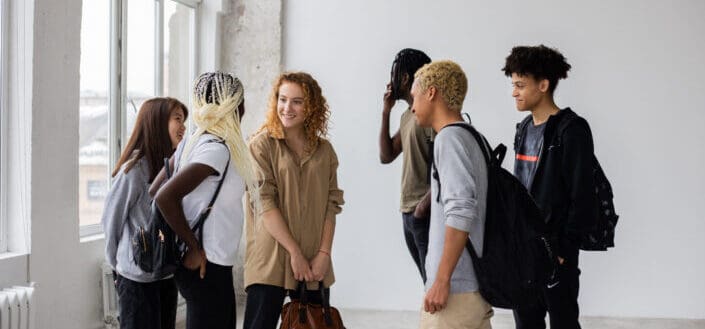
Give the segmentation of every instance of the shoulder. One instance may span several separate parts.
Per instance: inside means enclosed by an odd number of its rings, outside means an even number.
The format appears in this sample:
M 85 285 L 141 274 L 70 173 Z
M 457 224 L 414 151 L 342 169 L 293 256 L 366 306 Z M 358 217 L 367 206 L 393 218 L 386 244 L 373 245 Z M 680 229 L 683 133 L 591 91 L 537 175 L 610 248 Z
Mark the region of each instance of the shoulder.
M 562 110 L 567 112 L 565 114 L 558 126 L 559 133 L 566 137 L 591 137 L 591 130 L 588 121 L 584 118 L 580 116 L 568 108 L 569 109 Z
M 116 177 L 116 179 L 122 178 L 131 182 L 139 183 L 144 182 L 145 184 L 148 180 L 149 172 L 149 165 L 147 162 L 146 158 L 142 157 L 142 158 L 135 160 L 134 158 L 128 161 L 122 165 L 119 173 Z M 127 167 L 132 166 L 129 171 L 126 172 Z
M 268 149 L 272 147 L 275 140 L 266 130 L 262 130 L 251 137 L 249 141 L 249 145 L 251 149 L 256 150 Z

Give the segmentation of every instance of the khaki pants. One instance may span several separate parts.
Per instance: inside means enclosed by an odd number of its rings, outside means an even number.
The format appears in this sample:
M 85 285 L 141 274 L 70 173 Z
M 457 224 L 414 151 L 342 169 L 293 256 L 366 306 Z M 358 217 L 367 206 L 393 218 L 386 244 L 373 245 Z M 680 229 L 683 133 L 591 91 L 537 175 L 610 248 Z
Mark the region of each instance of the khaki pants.
M 466 293 L 450 294 L 448 300 L 446 308 L 439 312 L 432 314 L 424 311 L 422 306 L 420 321 L 420 329 L 491 329 L 490 318 L 494 315 L 493 310 L 489 304 L 484 300 L 478 292 L 470 292 Z

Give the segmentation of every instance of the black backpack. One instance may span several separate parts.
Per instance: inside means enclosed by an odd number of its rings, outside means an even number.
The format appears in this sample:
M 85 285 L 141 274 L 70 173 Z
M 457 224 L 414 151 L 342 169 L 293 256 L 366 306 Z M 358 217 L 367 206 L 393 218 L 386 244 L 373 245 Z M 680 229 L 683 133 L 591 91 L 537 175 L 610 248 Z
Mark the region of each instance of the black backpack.
M 162 278 L 174 273 L 179 265 L 181 257 L 181 253 L 179 243 L 176 234 L 167 223 L 164 218 L 155 201 L 152 201 L 149 221 L 146 227 L 139 226 L 132 235 L 133 258 L 136 264 L 144 271 L 148 273 L 152 273 L 157 278 Z M 171 173 L 168 158 L 164 158 L 164 168 L 167 175 L 167 179 L 171 178 Z
M 598 160 L 593 153 L 592 163 L 595 186 L 592 187 L 597 197 L 598 218 L 594 221 L 595 225 L 585 234 L 581 237 L 580 246 L 580 250 L 591 251 L 605 251 L 609 248 L 614 247 L 614 240 L 615 230 L 619 217 L 616 213 L 613 201 L 613 194 L 611 185 L 606 176 Z M 559 122 L 555 136 L 552 145 L 561 145 L 563 136 L 567 128 L 572 121 L 577 118 L 577 115 L 570 113 Z
M 482 256 L 478 255 L 473 246 L 468 239 L 466 247 L 471 257 L 478 281 L 480 293 L 488 303 L 496 307 L 512 309 L 533 303 L 543 286 L 556 284 L 556 258 L 553 254 L 549 241 L 545 234 L 547 228 L 542 218 L 538 207 L 526 189 L 517 178 L 501 166 L 507 150 L 503 144 L 498 145 L 493 151 L 486 139 L 470 125 L 462 123 L 447 125 L 460 127 L 470 132 L 480 146 L 487 164 L 488 176 L 488 185 L 485 230 Z M 433 178 L 437 181 L 440 192 L 437 170 L 434 162 L 433 167 L 435 171 Z
M 133 257 L 136 264 L 144 271 L 148 273 L 153 273 L 155 278 L 163 278 L 174 273 L 180 264 L 185 248 L 183 241 L 179 240 L 177 235 L 168 224 L 164 218 L 155 201 L 152 201 L 149 223 L 146 228 L 140 226 L 132 235 Z M 197 222 L 192 229 L 194 232 L 198 232 L 198 237 L 199 245 L 203 240 L 203 225 L 208 216 L 221 188 L 228 170 L 230 160 L 229 158 L 224 171 L 214 194 L 209 204 L 200 214 Z M 164 158 L 165 163 L 164 167 L 167 175 L 167 179 L 171 177 L 171 173 L 168 158 Z

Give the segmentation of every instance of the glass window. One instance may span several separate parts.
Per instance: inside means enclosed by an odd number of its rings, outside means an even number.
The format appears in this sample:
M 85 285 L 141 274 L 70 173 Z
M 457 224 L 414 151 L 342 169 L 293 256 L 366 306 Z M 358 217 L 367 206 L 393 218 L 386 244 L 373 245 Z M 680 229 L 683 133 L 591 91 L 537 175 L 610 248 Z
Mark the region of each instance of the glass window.
M 109 147 L 108 143 L 109 125 L 109 86 L 110 72 L 109 59 L 110 47 L 109 43 L 110 37 L 110 1 L 83 1 L 82 8 L 80 74 L 79 129 L 79 221 L 81 226 L 99 224 L 108 183 L 109 171 Z M 97 188 L 104 189 L 97 193 L 93 190 L 98 186 L 89 184 L 97 181 L 105 182 Z M 90 197 L 95 196 L 101 195 L 104 197 Z
M 122 146 L 126 145 L 135 122 L 136 116 L 143 102 L 148 99 L 154 97 L 157 93 L 155 89 L 155 53 L 156 49 L 155 36 L 156 31 L 155 16 L 156 1 L 132 0 L 128 2 L 127 19 L 127 35 L 126 50 L 127 54 L 126 73 L 126 85 L 127 91 L 124 105 L 126 121 L 126 131 Z
M 106 0 L 102 1 L 83 1 L 82 27 L 81 34 L 79 154 L 79 221 L 82 236 L 100 232 L 100 221 L 105 200 L 111 181 L 111 173 L 116 161 L 115 155 L 119 154 L 129 139 L 139 110 L 145 100 L 160 95 L 171 96 L 189 105 L 189 92 L 194 70 L 196 3 L 192 7 L 170 0 Z
M 6 31 L 5 26 L 6 22 L 5 15 L 6 11 L 5 6 L 5 0 L 0 0 L 0 253 L 7 251 L 7 234 L 5 210 L 5 183 L 4 178 L 7 159 L 5 155 L 6 131 L 5 127 L 6 119 L 7 95 L 6 90 L 6 59 L 7 57 L 5 53 L 6 49 L 5 45 L 6 39 L 5 35 Z
M 192 80 L 193 60 L 191 50 L 195 47 L 192 44 L 192 33 L 193 28 L 192 15 L 194 15 L 194 9 L 172 1 L 166 1 L 165 5 L 164 20 L 164 46 L 163 63 L 164 95 L 175 98 L 179 100 L 190 107 L 190 92 Z

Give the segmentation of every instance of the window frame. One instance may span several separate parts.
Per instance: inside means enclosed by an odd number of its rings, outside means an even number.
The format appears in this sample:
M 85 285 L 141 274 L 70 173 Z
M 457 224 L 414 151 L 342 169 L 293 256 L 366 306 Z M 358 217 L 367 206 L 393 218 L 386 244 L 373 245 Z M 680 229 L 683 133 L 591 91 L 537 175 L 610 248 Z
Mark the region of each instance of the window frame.
M 8 251 L 8 236 L 7 199 L 6 183 L 4 179 L 7 175 L 8 159 L 7 155 L 8 107 L 8 64 L 8 23 L 8 8 L 8 0 L 0 0 L 0 254 Z
M 108 141 L 108 169 L 106 173 L 109 189 L 111 184 L 110 171 L 116 164 L 128 135 L 126 106 L 127 98 L 127 53 L 126 48 L 128 37 L 127 33 L 128 3 L 136 0 L 110 0 L 110 47 L 109 51 L 110 60 L 109 87 L 108 94 L 109 101 L 108 118 L 109 122 Z M 154 55 L 155 97 L 164 95 L 163 57 L 164 43 L 164 5 L 166 1 L 174 2 L 191 8 L 190 15 L 189 50 L 190 54 L 189 77 L 191 81 L 195 80 L 195 74 L 198 61 L 197 55 L 198 43 L 199 15 L 201 0 L 155 0 L 154 18 L 155 16 L 154 29 L 155 36 L 154 45 Z M 81 239 L 88 238 L 103 233 L 101 224 L 95 224 L 81 225 L 79 217 L 79 235 Z

